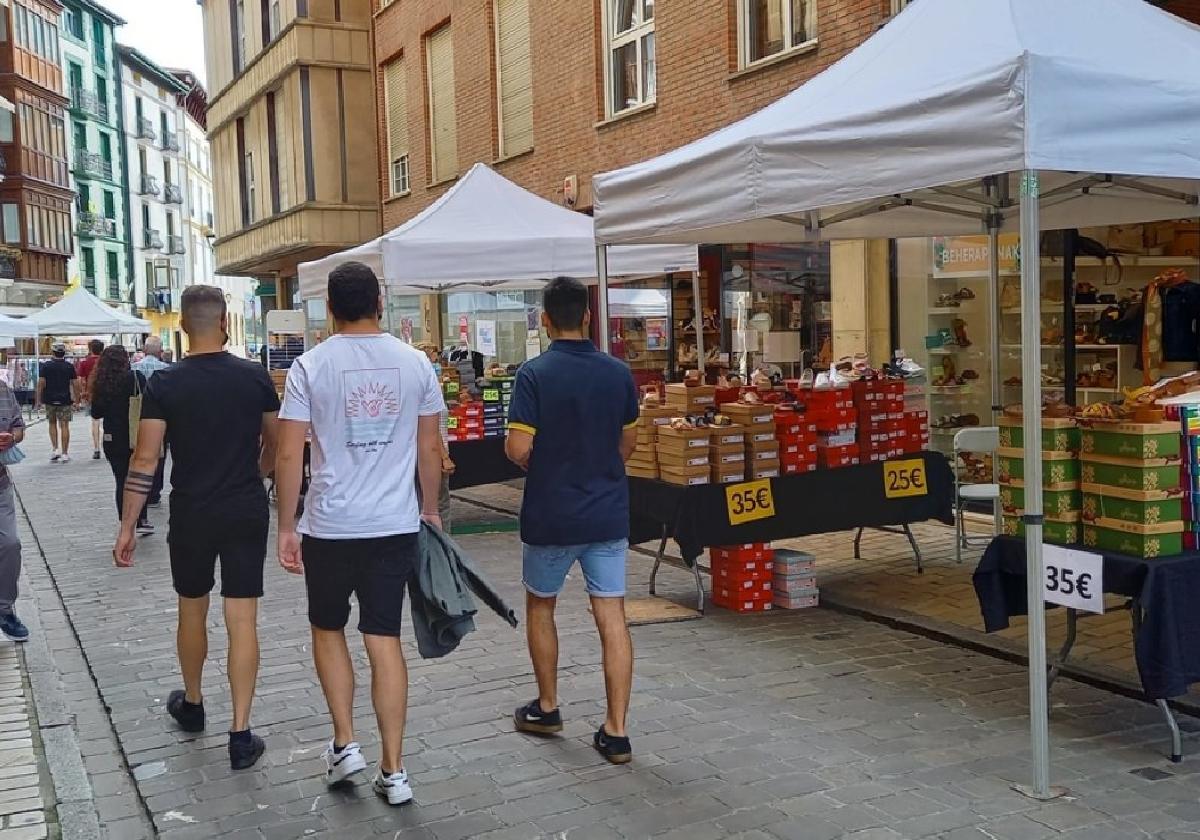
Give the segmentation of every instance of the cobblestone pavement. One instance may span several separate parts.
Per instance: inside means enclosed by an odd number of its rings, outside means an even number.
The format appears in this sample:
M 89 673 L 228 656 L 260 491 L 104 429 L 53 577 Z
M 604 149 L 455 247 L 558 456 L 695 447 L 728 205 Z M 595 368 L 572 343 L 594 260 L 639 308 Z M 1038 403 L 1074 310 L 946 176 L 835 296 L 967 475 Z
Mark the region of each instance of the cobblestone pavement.
M 5 640 L 0 642 L 0 840 L 42 840 L 48 834 L 47 811 L 52 815 L 52 805 L 43 799 L 42 790 L 43 781 L 34 742 L 35 725 L 30 716 L 30 701 L 22 659 L 18 646 Z
M 47 562 L 27 563 L 41 606 L 44 593 L 60 594 L 67 614 L 52 643 L 100 819 L 107 838 L 153 837 L 178 838 L 488 838 L 740 838 L 1008 840 L 1065 836 L 1091 840 L 1200 837 L 1199 762 L 1169 765 L 1155 708 L 1070 681 L 1056 687 L 1053 712 L 1054 782 L 1070 786 L 1072 797 L 1041 805 L 1012 792 L 1010 784 L 1029 778 L 1024 670 L 986 655 L 825 610 L 743 616 L 716 611 L 701 620 L 634 628 L 636 679 L 631 726 L 636 760 L 625 768 L 600 761 L 587 742 L 603 714 L 599 651 L 579 579 L 572 580 L 560 606 L 564 737 L 538 741 L 512 732 L 510 710 L 535 694 L 521 634 L 488 614 L 458 652 L 445 660 L 410 659 L 412 684 L 407 762 L 417 794 L 414 806 L 390 810 L 364 786 L 331 793 L 322 783 L 320 753 L 329 732 L 322 696 L 311 668 L 301 582 L 269 564 L 261 622 L 263 665 L 254 721 L 270 748 L 260 767 L 234 775 L 227 765 L 224 730 L 230 709 L 221 687 L 224 641 L 215 621 L 208 679 L 211 732 L 198 737 L 174 731 L 161 710 L 166 694 L 179 683 L 173 652 L 174 604 L 162 534 L 144 540 L 135 570 L 115 571 L 110 555 L 113 526 L 110 474 L 104 462 L 46 463 L 46 444 L 35 431 L 16 473 L 20 497 Z M 520 601 L 519 546 L 512 533 L 463 536 L 463 544 L 515 603 Z M 365 685 L 357 707 L 365 751 L 378 753 Z M 668 570 L 660 581 L 669 594 L 689 598 L 691 577 Z M 649 563 L 634 554 L 629 579 L 643 587 Z M 88 694 L 98 689 L 104 707 L 88 712 Z M 77 636 L 78 658 L 68 657 L 70 634 Z M 366 660 L 357 640 L 351 648 L 363 668 Z

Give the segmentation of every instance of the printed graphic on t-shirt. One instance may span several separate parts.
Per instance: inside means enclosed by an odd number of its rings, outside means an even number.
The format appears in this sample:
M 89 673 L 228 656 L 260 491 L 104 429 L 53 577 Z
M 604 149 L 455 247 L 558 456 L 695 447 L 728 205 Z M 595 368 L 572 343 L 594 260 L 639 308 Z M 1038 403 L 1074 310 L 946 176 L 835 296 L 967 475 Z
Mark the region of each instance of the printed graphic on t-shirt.
M 347 447 L 370 450 L 384 447 L 391 443 L 400 417 L 400 369 L 363 369 L 343 371 L 343 383 L 347 424 Z

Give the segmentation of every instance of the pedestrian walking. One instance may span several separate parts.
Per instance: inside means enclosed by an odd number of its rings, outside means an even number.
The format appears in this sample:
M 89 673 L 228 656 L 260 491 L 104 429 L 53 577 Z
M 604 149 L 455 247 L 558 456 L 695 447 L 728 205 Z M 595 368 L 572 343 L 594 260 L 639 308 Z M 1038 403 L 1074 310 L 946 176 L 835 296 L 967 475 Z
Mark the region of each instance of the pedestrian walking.
M 449 533 L 451 529 L 450 510 L 450 478 L 457 468 L 451 457 L 448 446 L 448 409 L 444 403 L 439 423 L 441 448 L 441 461 L 442 465 L 437 506 L 443 530 Z M 423 342 L 414 346 L 426 354 L 429 359 L 436 378 L 440 379 L 442 369 L 438 347 L 430 342 Z M 418 500 L 421 503 L 419 480 L 419 476 L 417 480 Z
M 24 439 L 25 427 L 20 406 L 12 389 L 0 379 L 0 631 L 13 642 L 26 642 L 30 633 L 15 611 L 21 567 L 21 541 L 18 533 L 13 485 L 7 467 L 2 465 L 4 455 Z
M 542 322 L 552 340 L 549 351 L 522 365 L 517 374 L 509 416 L 506 452 L 511 460 L 528 471 L 519 522 L 523 549 L 523 580 L 527 593 L 527 640 L 538 687 L 538 697 L 515 711 L 514 722 L 519 731 L 546 734 L 563 730 L 557 691 L 558 639 L 554 616 L 556 601 L 571 567 L 580 563 L 601 640 L 608 715 L 594 737 L 594 747 L 612 763 L 627 763 L 632 755 L 625 725 L 631 690 L 633 653 L 624 610 L 629 505 L 624 463 L 635 449 L 638 409 L 635 385 L 628 367 L 597 349 L 588 338 L 590 319 L 587 289 L 575 279 L 555 278 L 544 288 Z
M 151 336 L 146 339 L 143 348 L 143 358 L 133 365 L 133 369 L 139 372 L 148 381 L 158 372 L 166 369 L 171 365 L 163 359 L 164 352 L 161 339 L 155 336 Z M 155 476 L 148 502 L 148 507 L 157 508 L 161 503 L 161 494 L 164 483 L 166 456 L 166 449 L 170 441 L 166 441 L 155 471 Z
M 77 375 L 80 383 L 81 403 L 90 406 L 93 374 L 105 347 L 104 342 L 98 339 L 91 339 L 88 344 L 89 353 L 84 359 L 80 360 L 76 367 Z M 101 420 L 94 417 L 91 420 L 91 437 L 93 448 L 93 459 L 98 461 L 101 457 Z
M 35 396 L 35 408 L 45 404 L 48 429 L 52 446 L 51 463 L 69 463 L 70 425 L 73 415 L 73 407 L 80 399 L 79 379 L 74 366 L 66 360 L 66 345 L 56 341 L 52 346 L 52 358 L 39 366 L 39 374 Z
M 187 358 L 156 374 L 146 386 L 134 454 L 127 476 L 121 528 L 113 553 L 118 567 L 130 567 L 134 562 L 136 508 L 148 498 L 164 439 L 169 436 L 172 460 L 171 501 L 168 542 L 173 583 L 178 599 L 177 649 L 185 688 L 171 692 L 166 709 L 185 732 L 200 732 L 206 725 L 201 676 L 208 649 L 206 622 L 218 558 L 229 648 L 227 667 L 234 714 L 228 742 L 232 769 L 250 768 L 265 751 L 264 741 L 249 728 L 259 660 L 257 629 L 258 599 L 263 595 L 263 574 L 269 523 L 268 501 L 262 478 L 274 457 L 278 399 L 267 372 L 224 351 L 229 320 L 224 295 L 217 287 L 197 285 L 186 288 L 181 297 L 181 321 L 192 347 Z
M 336 784 L 365 769 L 366 761 L 355 738 L 353 714 L 355 675 L 345 636 L 353 595 L 359 605 L 359 624 L 370 662 L 372 693 L 382 744 L 382 755 L 372 787 L 392 805 L 406 804 L 414 796 L 401 758 L 407 710 L 408 671 L 400 640 L 402 607 L 406 589 L 416 569 L 421 520 L 440 526 L 436 505 L 442 460 L 438 427 L 444 402 L 430 363 L 422 353 L 379 329 L 382 301 L 378 279 L 368 266 L 351 262 L 334 269 L 328 279 L 328 308 L 334 327 L 331 337 L 293 362 L 288 374 L 281 414 L 280 451 L 276 470 L 279 560 L 285 570 L 305 576 L 314 660 L 333 722 L 333 737 L 325 751 L 327 783 Z M 312 476 L 300 522 L 296 522 L 305 440 L 311 430 Z M 413 481 L 415 470 L 428 505 L 419 507 Z
M 130 401 L 144 392 L 147 384 L 145 376 L 138 371 L 132 370 L 126 348 L 120 345 L 113 345 L 103 350 L 95 369 L 91 391 L 91 418 L 103 424 L 103 451 L 113 473 L 115 482 L 115 496 L 118 521 L 122 520 L 125 495 L 125 486 L 133 450 L 133 444 L 130 437 Z M 154 529 L 146 517 L 145 500 L 141 499 L 139 503 L 140 510 L 136 518 L 135 531 L 140 536 L 153 535 Z

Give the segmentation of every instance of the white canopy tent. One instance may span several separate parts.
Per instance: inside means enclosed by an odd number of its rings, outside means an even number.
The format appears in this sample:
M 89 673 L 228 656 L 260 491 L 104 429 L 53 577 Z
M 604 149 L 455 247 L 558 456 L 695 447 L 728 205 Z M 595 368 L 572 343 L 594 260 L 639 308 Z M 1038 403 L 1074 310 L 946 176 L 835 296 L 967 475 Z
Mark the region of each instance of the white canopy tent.
M 839 238 L 878 238 L 1019 230 L 1028 252 L 1036 253 L 1040 230 L 1196 216 L 1200 186 L 1200 29 L 1138 0 L 919 0 L 829 70 L 760 112 L 680 149 L 596 179 L 596 232 L 599 243 L 696 242 L 779 242 Z M 1028 568 L 1030 702 L 1034 797 L 1050 797 L 1043 578 L 1041 481 L 1027 483 L 1025 524 Z M 1022 386 L 1026 472 L 1040 474 L 1040 259 L 1022 259 Z M 992 300 L 996 301 L 996 248 L 993 240 Z
M 370 266 L 393 293 L 425 294 L 452 291 L 503 291 L 541 288 L 548 279 L 561 275 L 585 279 L 596 278 L 595 243 L 592 218 L 548 201 L 515 184 L 483 164 L 476 164 L 436 201 L 413 218 L 378 239 L 299 267 L 300 296 L 305 300 L 324 297 L 329 272 L 344 261 L 357 260 Z M 695 272 L 699 266 L 695 246 L 654 246 L 614 248 L 610 260 L 611 276 L 644 276 L 675 272 Z
M 27 318 L 16 318 L 0 314 L 0 335 L 9 338 L 37 338 L 39 329 Z
M 60 335 L 142 334 L 151 332 L 152 328 L 148 321 L 128 315 L 108 306 L 86 289 L 78 288 L 54 304 L 30 316 L 26 320 L 42 335 Z

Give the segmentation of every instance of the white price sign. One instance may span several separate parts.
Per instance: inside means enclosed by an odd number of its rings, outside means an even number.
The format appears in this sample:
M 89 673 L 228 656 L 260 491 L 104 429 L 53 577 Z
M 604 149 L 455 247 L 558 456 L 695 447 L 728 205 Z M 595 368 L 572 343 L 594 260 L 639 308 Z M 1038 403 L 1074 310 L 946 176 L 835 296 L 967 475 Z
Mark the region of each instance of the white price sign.
M 1103 559 L 1100 555 L 1047 544 L 1043 548 L 1045 575 L 1045 600 L 1069 608 L 1095 613 L 1104 613 Z

